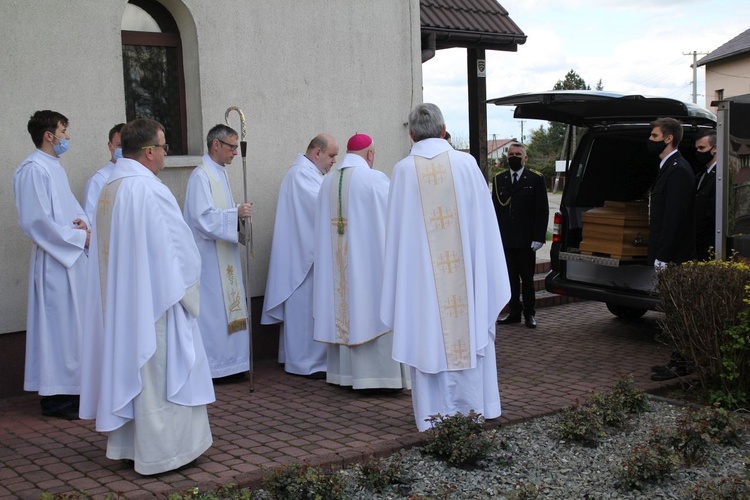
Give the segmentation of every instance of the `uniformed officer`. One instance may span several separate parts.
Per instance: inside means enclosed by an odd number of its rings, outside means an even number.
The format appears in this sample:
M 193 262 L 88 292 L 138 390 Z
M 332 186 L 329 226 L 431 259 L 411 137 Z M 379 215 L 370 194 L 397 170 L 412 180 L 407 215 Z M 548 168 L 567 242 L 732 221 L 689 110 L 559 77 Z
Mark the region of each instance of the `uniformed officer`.
M 520 323 L 522 313 L 527 327 L 536 328 L 535 309 L 534 270 L 537 250 L 545 243 L 549 209 L 546 187 L 543 176 L 538 172 L 525 168 L 528 157 L 525 148 L 522 144 L 515 142 L 510 145 L 508 151 L 508 161 L 510 169 L 502 172 L 493 179 L 493 202 L 503 242 L 504 250 L 510 278 L 511 294 L 509 315 L 498 321 L 498 324 Z M 522 285 L 523 304 L 520 299 Z

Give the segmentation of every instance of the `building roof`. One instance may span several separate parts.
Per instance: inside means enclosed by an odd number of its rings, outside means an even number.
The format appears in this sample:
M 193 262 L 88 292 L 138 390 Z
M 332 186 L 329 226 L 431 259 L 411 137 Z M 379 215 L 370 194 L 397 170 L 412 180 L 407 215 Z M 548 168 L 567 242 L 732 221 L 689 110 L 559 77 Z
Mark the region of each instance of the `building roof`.
M 434 34 L 436 50 L 455 47 L 474 48 L 508 51 L 517 51 L 517 45 L 525 43 L 527 37 L 509 16 L 507 11 L 495 0 L 420 0 L 421 31 L 423 38 Z
M 487 141 L 487 151 L 488 155 L 512 142 L 516 142 L 516 139 L 512 138 L 513 139 L 493 139 Z
M 697 62 L 697 66 L 700 66 L 715 62 L 732 57 L 750 52 L 750 28 L 708 54 Z

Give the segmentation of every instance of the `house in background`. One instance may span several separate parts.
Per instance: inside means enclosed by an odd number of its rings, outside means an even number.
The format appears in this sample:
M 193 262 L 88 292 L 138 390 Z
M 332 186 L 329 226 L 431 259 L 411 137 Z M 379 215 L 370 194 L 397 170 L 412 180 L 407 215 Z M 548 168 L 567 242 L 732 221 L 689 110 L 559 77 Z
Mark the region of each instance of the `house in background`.
M 499 162 L 504 155 L 507 159 L 507 155 L 510 144 L 518 140 L 514 138 L 509 139 L 492 139 L 487 141 L 487 157 L 490 162 Z
M 705 95 L 707 107 L 714 101 L 718 101 L 727 98 L 750 93 L 750 28 L 697 61 L 697 66 L 705 66 Z M 711 111 L 716 112 L 716 107 L 710 107 Z

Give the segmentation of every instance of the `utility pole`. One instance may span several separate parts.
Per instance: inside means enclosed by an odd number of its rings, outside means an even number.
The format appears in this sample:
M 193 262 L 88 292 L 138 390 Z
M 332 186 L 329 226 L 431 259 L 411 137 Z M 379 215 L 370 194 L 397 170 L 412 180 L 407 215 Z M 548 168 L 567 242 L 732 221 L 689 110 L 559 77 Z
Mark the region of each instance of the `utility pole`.
M 521 125 L 521 131 L 520 142 L 523 144 L 525 144 L 523 128 L 524 128 L 524 120 L 519 120 Z
M 692 55 L 693 58 L 693 62 L 691 66 L 693 70 L 692 87 L 692 102 L 697 105 L 697 55 L 706 55 L 708 52 L 701 52 L 693 51 L 691 52 L 683 52 L 683 55 Z

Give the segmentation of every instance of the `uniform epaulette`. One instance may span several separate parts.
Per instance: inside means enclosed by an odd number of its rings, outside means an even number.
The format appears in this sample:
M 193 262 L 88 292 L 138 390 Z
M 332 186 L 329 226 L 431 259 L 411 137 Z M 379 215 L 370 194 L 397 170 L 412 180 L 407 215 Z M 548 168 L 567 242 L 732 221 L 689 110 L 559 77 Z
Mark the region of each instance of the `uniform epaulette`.
M 510 170 L 507 168 L 502 167 L 496 170 L 493 169 L 491 170 L 492 174 L 492 178 L 493 178 Z
M 543 177 L 545 175 L 540 171 L 534 169 L 528 168 L 527 168 L 527 170 L 536 174 Z

